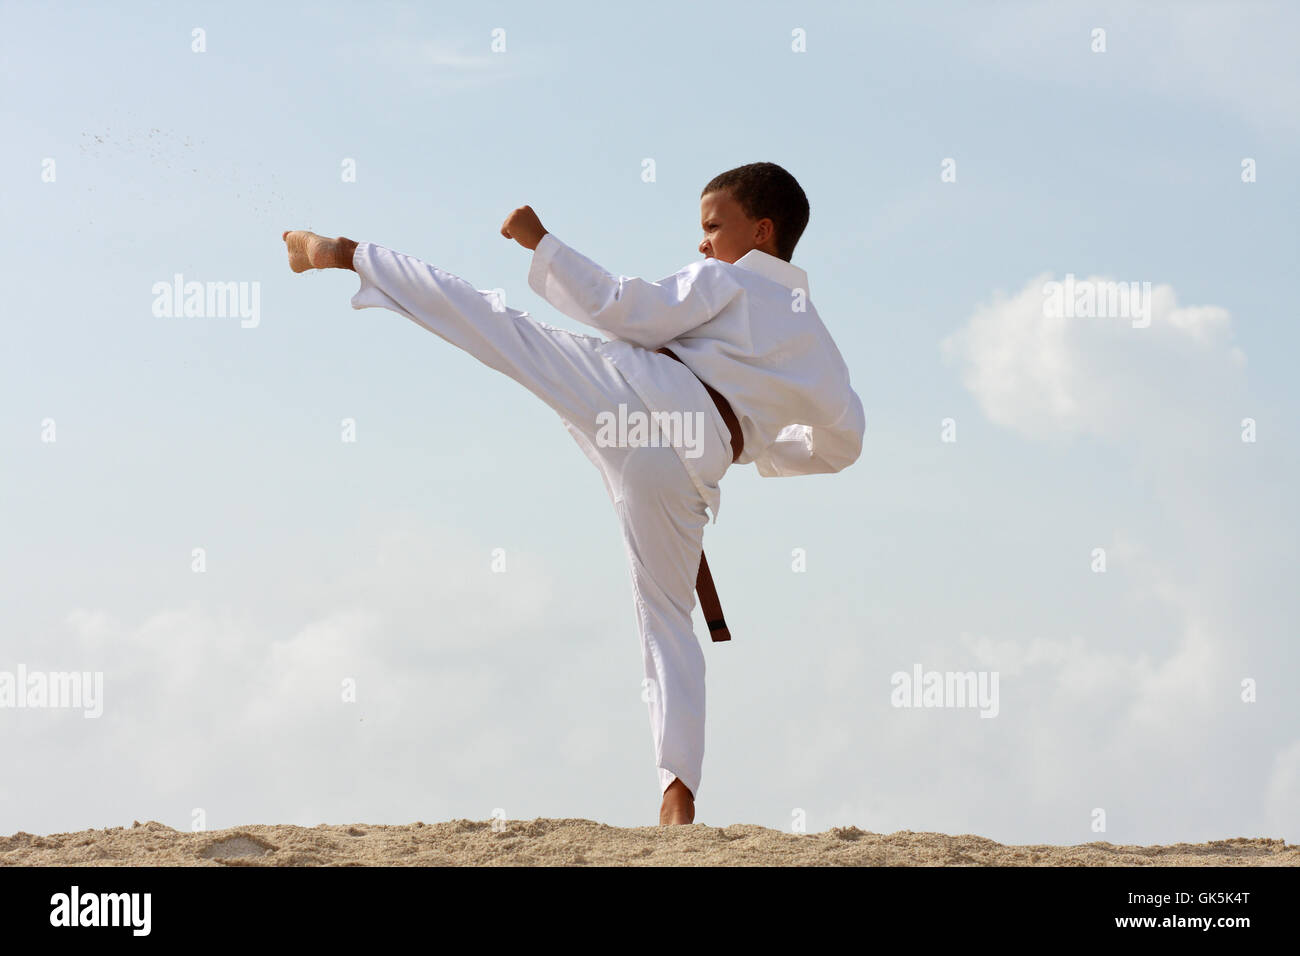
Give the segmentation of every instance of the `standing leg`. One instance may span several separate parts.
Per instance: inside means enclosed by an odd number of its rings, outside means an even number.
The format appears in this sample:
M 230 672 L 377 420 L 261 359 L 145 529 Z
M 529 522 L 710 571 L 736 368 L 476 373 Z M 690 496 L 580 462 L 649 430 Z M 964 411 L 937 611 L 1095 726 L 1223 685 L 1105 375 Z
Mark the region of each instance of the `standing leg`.
M 694 592 L 707 516 L 704 502 L 691 483 L 674 450 L 664 447 L 635 448 L 622 473 L 621 496 L 615 501 L 628 554 L 647 684 L 650 721 L 663 803 L 661 814 L 662 823 L 690 823 L 693 819 L 693 803 L 701 781 L 705 734 L 705 656 L 693 629 Z

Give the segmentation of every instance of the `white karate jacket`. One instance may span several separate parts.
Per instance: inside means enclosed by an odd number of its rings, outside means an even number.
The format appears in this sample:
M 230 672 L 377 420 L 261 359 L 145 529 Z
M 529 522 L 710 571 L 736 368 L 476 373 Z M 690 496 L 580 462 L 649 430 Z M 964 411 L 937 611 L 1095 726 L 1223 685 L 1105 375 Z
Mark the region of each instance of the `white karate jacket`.
M 837 472 L 859 459 L 865 428 L 865 414 L 842 357 L 809 298 L 806 271 L 766 252 L 752 250 L 732 264 L 712 258 L 696 261 L 658 282 L 611 274 L 547 232 L 534 251 L 528 278 L 530 287 L 563 314 L 615 337 L 605 349 L 651 411 L 673 411 L 673 397 L 644 362 L 628 361 L 627 345 L 649 350 L 668 345 L 697 376 L 728 399 L 740 423 L 745 448 L 737 464 L 754 463 L 761 477 L 774 477 Z

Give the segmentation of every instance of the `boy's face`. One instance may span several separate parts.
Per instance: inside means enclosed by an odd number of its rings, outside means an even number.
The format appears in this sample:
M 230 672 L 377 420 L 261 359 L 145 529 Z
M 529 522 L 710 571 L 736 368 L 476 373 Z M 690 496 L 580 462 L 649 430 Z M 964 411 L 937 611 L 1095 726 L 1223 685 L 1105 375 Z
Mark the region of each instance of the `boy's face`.
M 770 218 L 755 220 L 749 218 L 740 204 L 725 189 L 705 194 L 701 199 L 701 222 L 704 238 L 697 249 L 706 257 L 732 263 L 754 248 L 775 255 L 774 224 Z

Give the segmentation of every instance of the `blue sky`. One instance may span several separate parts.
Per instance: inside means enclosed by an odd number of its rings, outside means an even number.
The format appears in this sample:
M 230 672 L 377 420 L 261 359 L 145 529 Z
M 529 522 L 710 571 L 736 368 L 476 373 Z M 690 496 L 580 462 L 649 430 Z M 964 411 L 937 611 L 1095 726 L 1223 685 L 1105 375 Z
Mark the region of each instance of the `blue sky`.
M 279 233 L 301 227 L 382 243 L 459 274 L 551 324 L 585 331 L 536 298 L 525 282 L 530 254 L 498 234 L 507 212 L 528 202 L 554 234 L 615 273 L 662 278 L 699 256 L 698 192 L 717 172 L 755 160 L 779 162 L 802 182 L 813 212 L 795 256 L 868 414 L 863 457 L 841 475 L 769 480 L 739 466 L 722 481 L 723 516 L 704 541 L 736 640 L 708 647 L 709 726 L 698 822 L 828 826 L 968 832 L 1015 843 L 1156 843 L 1267 835 L 1300 841 L 1300 708 L 1295 694 L 1296 352 L 1297 13 L 1285 4 L 660 4 L 627 8 L 571 4 L 141 4 L 123 9 L 1 2 L 2 256 L 9 287 L 0 360 L 0 668 L 103 671 L 105 714 L 0 709 L 0 756 L 25 772 L 0 781 L 0 832 L 51 832 L 156 819 L 185 830 L 200 807 L 210 828 L 241 824 L 559 817 L 648 825 L 658 806 L 628 570 L 602 481 L 551 411 L 522 388 L 394 313 L 350 310 L 355 275 L 289 273 Z M 1036 306 L 1043 281 L 1068 275 L 1150 283 L 1157 291 L 1150 329 L 1103 317 L 1050 323 Z M 1000 673 L 1000 714 L 891 707 L 891 675 L 913 668 Z M 180 273 L 189 281 L 258 283 L 259 321 L 154 316 L 152 287 Z M 357 702 L 339 702 L 342 679 L 356 680 Z M 791 572 L 792 549 L 807 551 L 807 572 Z

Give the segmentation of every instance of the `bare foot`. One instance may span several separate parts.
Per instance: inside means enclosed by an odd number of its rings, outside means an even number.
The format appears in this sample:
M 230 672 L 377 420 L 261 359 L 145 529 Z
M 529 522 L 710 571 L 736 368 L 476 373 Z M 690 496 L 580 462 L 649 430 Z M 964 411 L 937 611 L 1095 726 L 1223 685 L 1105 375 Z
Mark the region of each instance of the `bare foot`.
M 337 268 L 352 269 L 352 255 L 357 243 L 345 238 L 327 238 L 308 231 L 295 230 L 282 233 L 288 252 L 290 269 L 297 274 L 312 269 Z
M 660 825 L 692 824 L 694 820 L 694 799 L 690 791 L 679 779 L 675 779 L 664 793 L 660 813 Z

